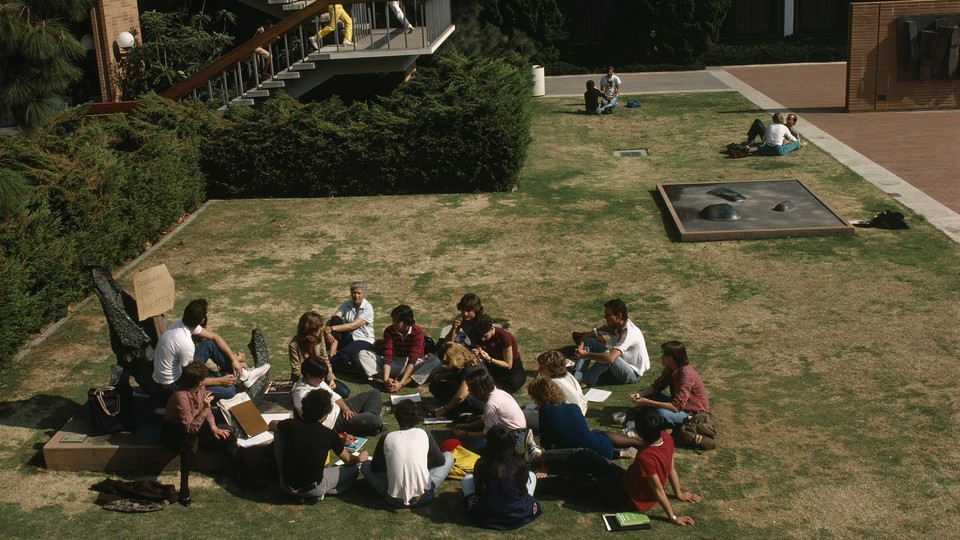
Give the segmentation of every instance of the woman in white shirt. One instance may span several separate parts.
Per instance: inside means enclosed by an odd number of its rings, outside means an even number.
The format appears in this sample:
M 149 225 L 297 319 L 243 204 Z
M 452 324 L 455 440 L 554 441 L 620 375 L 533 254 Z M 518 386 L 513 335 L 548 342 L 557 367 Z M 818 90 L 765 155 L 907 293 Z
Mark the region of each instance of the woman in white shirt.
M 759 148 L 759 154 L 766 156 L 783 156 L 799 148 L 800 143 L 785 124 L 783 114 L 778 112 L 773 115 L 772 120 L 773 124 L 766 128 L 763 139 L 763 143 Z

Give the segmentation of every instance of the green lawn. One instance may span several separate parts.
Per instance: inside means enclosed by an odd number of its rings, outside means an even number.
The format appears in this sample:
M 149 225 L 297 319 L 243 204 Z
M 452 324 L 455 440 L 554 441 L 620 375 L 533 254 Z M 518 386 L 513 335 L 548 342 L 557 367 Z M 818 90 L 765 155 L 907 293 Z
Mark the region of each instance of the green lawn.
M 692 515 L 698 525 L 682 531 L 661 520 L 644 537 L 950 537 L 960 526 L 960 474 L 958 382 L 960 249 L 937 230 L 812 145 L 783 158 L 724 159 L 718 150 L 740 136 L 759 111 L 736 93 L 643 96 L 643 108 L 601 117 L 581 116 L 578 98 L 536 100 L 532 146 L 517 192 L 472 195 L 215 202 L 140 265 L 167 264 L 177 283 L 176 319 L 191 297 L 210 299 L 210 324 L 237 348 L 246 343 L 254 325 L 263 328 L 275 363 L 274 378 L 287 376 L 285 348 L 301 313 L 314 307 L 326 316 L 347 297 L 349 281 L 367 280 L 380 334 L 393 305 L 410 303 L 420 324 L 435 336 L 464 292 L 478 293 L 492 317 L 509 319 L 530 372 L 540 351 L 568 344 L 569 333 L 598 323 L 605 299 L 623 297 L 646 338 L 655 367 L 640 380 L 645 386 L 657 375 L 658 344 L 674 338 L 684 341 L 709 390 L 721 432 L 715 452 L 677 451 L 676 465 L 684 487 L 705 497 L 701 505 L 675 503 L 676 512 Z M 114 358 L 97 301 L 79 307 L 66 325 L 2 376 L 0 412 L 0 522 L 5 536 L 138 536 L 218 534 L 219 530 L 279 536 L 321 532 L 391 538 L 495 536 L 469 526 L 456 483 L 446 481 L 436 502 L 416 511 L 389 511 L 361 481 L 352 492 L 308 508 L 289 504 L 274 484 L 264 493 L 243 492 L 228 476 L 194 474 L 193 506 L 133 517 L 99 510 L 87 488 L 103 474 L 46 472 L 37 452 L 84 401 L 86 389 L 103 381 Z M 851 237 L 696 243 L 675 243 L 652 192 L 659 183 L 798 178 L 847 219 L 866 218 L 887 207 L 903 211 L 911 228 L 904 231 L 859 230 Z M 580 502 L 545 499 L 545 516 L 513 535 L 556 537 L 603 534 L 598 510 Z M 590 407 L 588 422 L 607 429 L 612 412 L 626 405 L 631 387 L 614 387 L 610 401 Z M 613 158 L 613 150 L 648 148 L 649 158 Z M 175 484 L 178 475 L 169 472 L 160 479 Z M 132 290 L 129 274 L 120 283 Z

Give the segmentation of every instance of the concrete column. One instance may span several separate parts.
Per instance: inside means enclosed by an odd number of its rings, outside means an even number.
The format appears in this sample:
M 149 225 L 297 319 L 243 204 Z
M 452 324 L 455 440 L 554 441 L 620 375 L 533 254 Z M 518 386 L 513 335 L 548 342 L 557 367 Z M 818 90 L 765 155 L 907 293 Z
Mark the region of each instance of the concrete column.
M 794 33 L 795 0 L 784 0 L 784 8 L 783 15 L 784 19 L 783 32 L 784 37 L 793 35 Z

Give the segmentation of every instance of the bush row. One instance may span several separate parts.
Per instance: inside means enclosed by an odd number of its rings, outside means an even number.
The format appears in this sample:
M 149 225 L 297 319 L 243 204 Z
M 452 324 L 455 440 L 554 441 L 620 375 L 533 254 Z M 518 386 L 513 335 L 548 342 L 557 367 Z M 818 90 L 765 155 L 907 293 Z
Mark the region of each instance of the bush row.
M 112 269 L 137 254 L 184 213 L 197 207 L 204 195 L 196 145 L 179 134 L 176 125 L 159 125 L 151 117 L 172 116 L 173 108 L 152 97 L 136 114 L 91 121 L 84 118 L 82 109 L 69 110 L 29 136 L 12 137 L 0 149 L 0 168 L 9 182 L 23 181 L 32 188 L 27 191 L 18 211 L 6 215 L 0 225 L 0 340 L 0 362 L 7 362 L 30 333 L 62 315 L 68 303 L 82 297 L 89 279 L 84 270 L 84 264 L 100 264 Z
M 740 65 L 774 63 L 818 62 L 847 61 L 847 47 L 846 38 L 810 38 L 786 37 L 786 38 L 751 41 L 730 41 L 713 45 L 704 57 L 704 62 L 708 65 Z
M 236 108 L 224 117 L 202 104 L 177 105 L 149 94 L 132 115 L 89 120 L 81 109 L 69 110 L 35 133 L 11 138 L 0 149 L 0 194 L 6 195 L 0 213 L 0 365 L 7 363 L 30 333 L 64 314 L 67 305 L 85 295 L 89 279 L 83 268 L 90 263 L 112 268 L 137 255 L 186 212 L 195 209 L 207 194 L 218 197 L 268 197 L 467 192 L 511 190 L 516 184 L 529 142 L 531 82 L 528 73 L 495 60 L 470 61 L 454 53 L 439 59 L 390 97 L 348 105 L 337 99 L 305 105 L 284 96 L 270 101 L 260 110 Z
M 456 54 L 440 57 L 393 95 L 365 103 L 346 104 L 337 99 L 304 105 L 283 96 L 269 101 L 261 110 L 235 108 L 221 121 L 211 123 L 203 135 L 202 167 L 208 181 L 208 191 L 212 197 L 280 196 L 285 197 L 506 191 L 515 187 L 529 142 L 531 81 L 527 71 L 515 69 L 497 60 L 468 61 Z

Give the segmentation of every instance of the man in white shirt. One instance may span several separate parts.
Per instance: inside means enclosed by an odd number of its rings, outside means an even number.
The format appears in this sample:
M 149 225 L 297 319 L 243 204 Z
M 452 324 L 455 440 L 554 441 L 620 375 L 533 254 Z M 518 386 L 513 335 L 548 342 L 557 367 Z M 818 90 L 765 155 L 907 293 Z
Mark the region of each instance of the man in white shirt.
M 612 113 L 618 102 L 618 97 L 622 88 L 622 81 L 618 76 L 614 74 L 614 66 L 608 66 L 607 74 L 600 78 L 600 89 L 604 96 L 601 103 L 602 112 L 606 114 Z
M 331 347 L 330 363 L 333 368 L 344 368 L 357 360 L 358 354 L 362 351 L 372 349 L 375 338 L 373 325 L 374 321 L 374 311 L 371 304 L 365 299 L 366 282 L 353 282 L 350 288 L 351 299 L 345 301 L 329 319 L 324 329 L 326 340 Z M 337 348 L 331 348 L 335 343 Z
M 604 304 L 604 323 L 590 331 L 574 334 L 574 338 L 578 345 L 576 352 L 578 360 L 575 366 L 575 377 L 580 380 L 582 386 L 594 386 L 602 373 L 609 371 L 615 380 L 622 384 L 629 384 L 637 381 L 650 365 L 649 357 L 643 334 L 628 317 L 626 304 L 621 299 L 611 299 Z M 612 339 L 612 346 L 609 350 L 598 338 L 601 334 L 609 334 Z
M 203 383 L 216 399 L 229 399 L 235 395 L 237 380 L 251 384 L 270 368 L 270 363 L 251 370 L 245 369 L 242 364 L 246 357 L 243 353 L 235 354 L 222 337 L 206 327 L 208 302 L 204 299 L 194 299 L 186 306 L 182 318 L 166 329 L 158 340 L 154 356 L 152 380 L 156 385 L 144 389 L 156 401 L 165 405 L 168 398 L 174 392 L 184 366 L 195 360 L 209 365 L 214 364 L 217 369 L 210 369 L 210 375 Z M 195 345 L 194 338 L 200 341 Z

